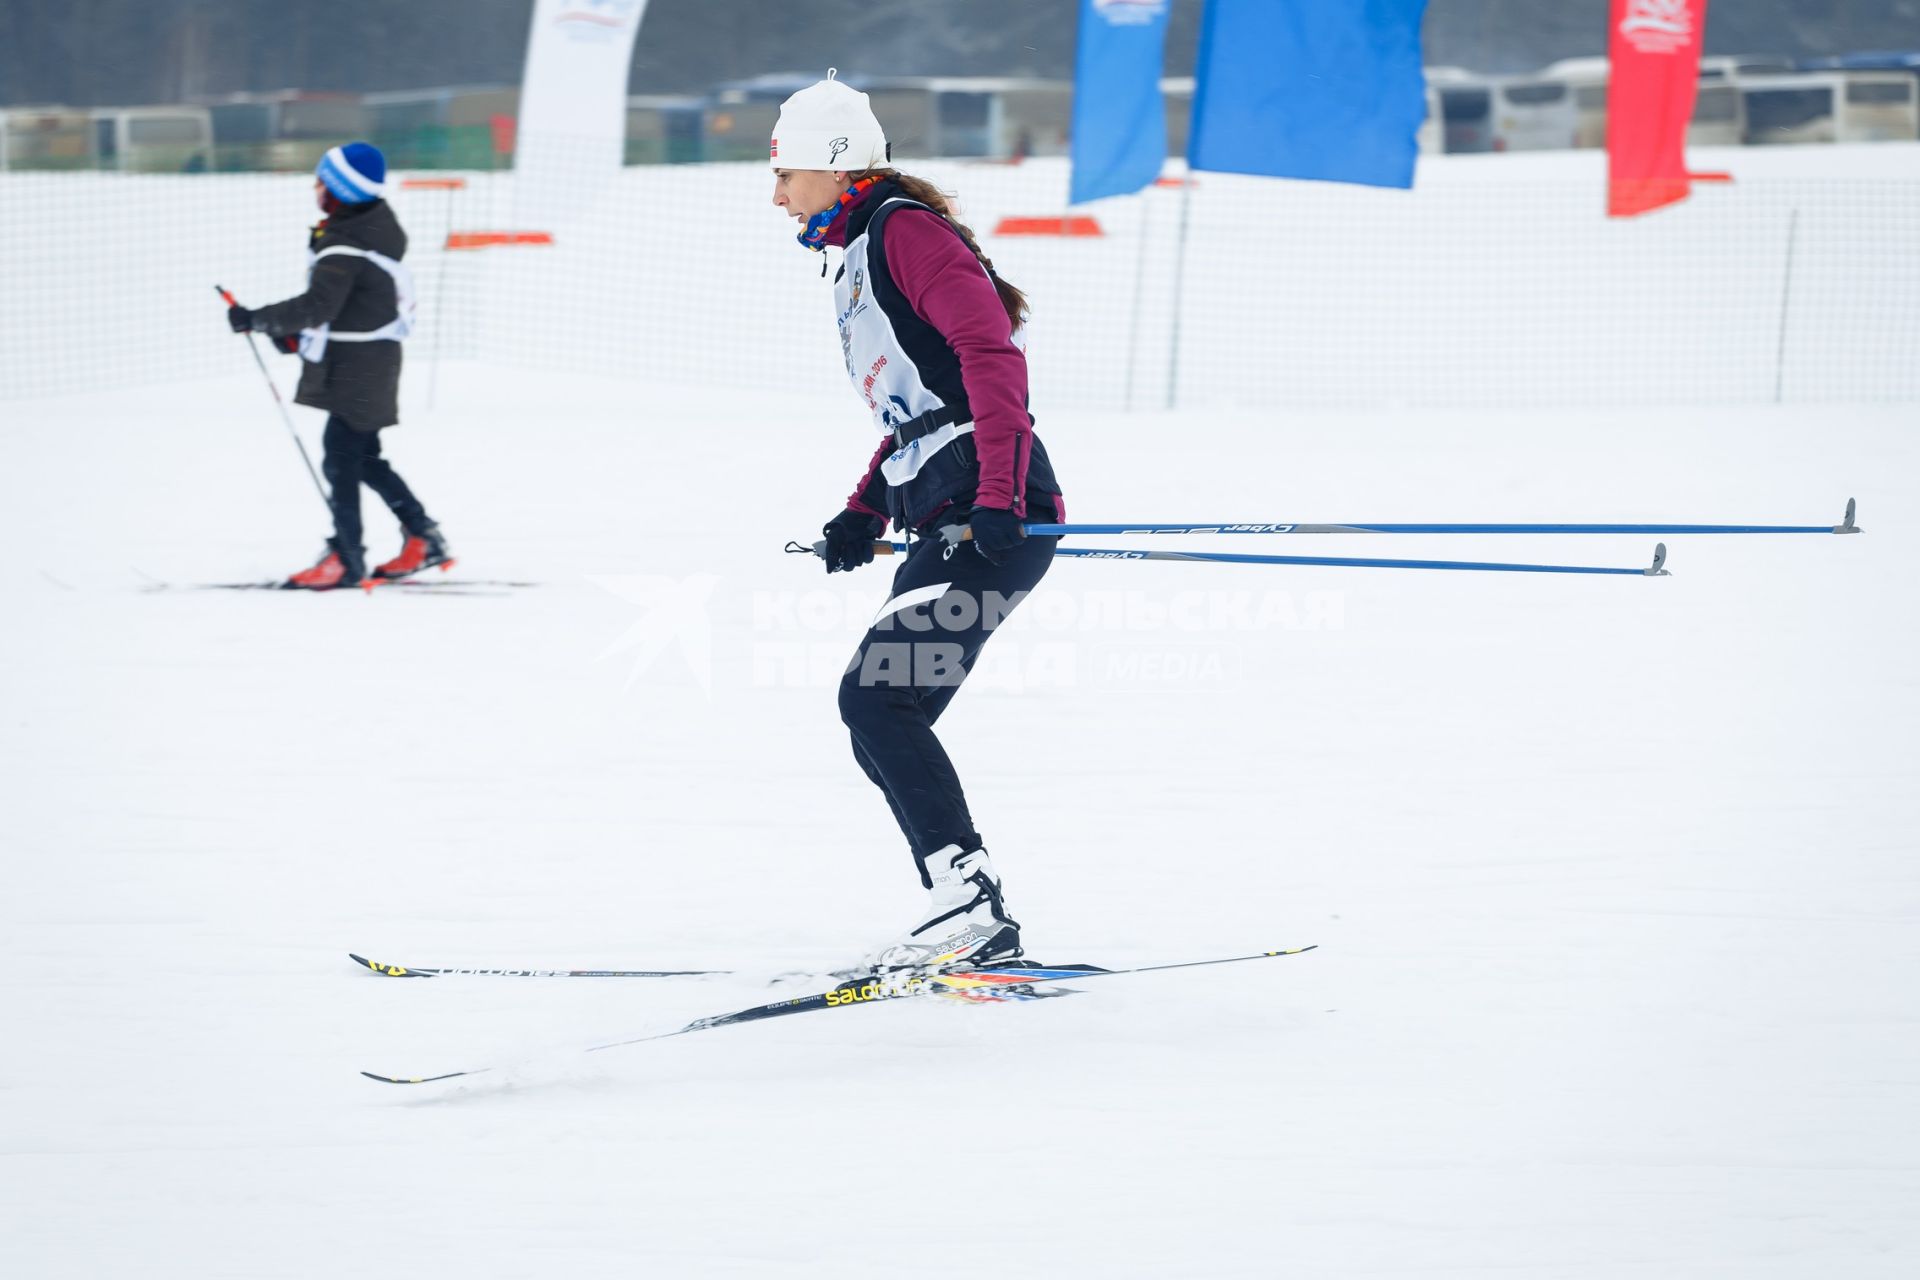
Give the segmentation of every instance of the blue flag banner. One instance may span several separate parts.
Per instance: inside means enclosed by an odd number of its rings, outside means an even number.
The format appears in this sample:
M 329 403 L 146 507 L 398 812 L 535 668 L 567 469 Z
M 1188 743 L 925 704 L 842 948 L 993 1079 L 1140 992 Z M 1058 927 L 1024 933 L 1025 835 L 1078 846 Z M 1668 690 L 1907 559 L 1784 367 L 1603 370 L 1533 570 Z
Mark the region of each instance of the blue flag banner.
M 1206 0 L 1199 46 L 1188 161 L 1196 169 L 1407 188 L 1412 186 L 1419 128 L 1426 114 L 1420 30 L 1427 0 Z
M 1071 130 L 1071 203 L 1139 191 L 1159 176 L 1167 151 L 1165 115 L 1160 89 L 1170 0 L 1081 0 Z

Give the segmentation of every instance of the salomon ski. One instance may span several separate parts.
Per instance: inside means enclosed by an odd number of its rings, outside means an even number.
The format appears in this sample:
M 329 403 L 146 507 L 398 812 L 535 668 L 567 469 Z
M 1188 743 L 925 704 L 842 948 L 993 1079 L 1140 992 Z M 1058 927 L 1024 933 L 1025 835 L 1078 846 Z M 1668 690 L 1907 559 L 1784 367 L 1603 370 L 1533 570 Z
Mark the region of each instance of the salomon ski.
M 978 1000 L 1006 993 L 1036 994 L 1030 989 L 1041 984 L 1209 966 L 1299 954 L 1316 948 L 1309 946 L 1213 959 L 1116 969 L 1087 965 L 1043 966 L 1023 961 L 950 972 L 925 973 L 908 970 L 845 981 L 827 991 L 697 1019 L 675 1029 L 584 1047 L 579 1053 L 593 1053 L 728 1026 L 824 1010 L 842 1009 L 891 1000 L 941 994 L 961 995 Z M 363 1071 L 365 1077 L 388 1084 L 422 1084 L 490 1073 L 503 1068 L 483 1067 L 422 1076 L 395 1076 Z

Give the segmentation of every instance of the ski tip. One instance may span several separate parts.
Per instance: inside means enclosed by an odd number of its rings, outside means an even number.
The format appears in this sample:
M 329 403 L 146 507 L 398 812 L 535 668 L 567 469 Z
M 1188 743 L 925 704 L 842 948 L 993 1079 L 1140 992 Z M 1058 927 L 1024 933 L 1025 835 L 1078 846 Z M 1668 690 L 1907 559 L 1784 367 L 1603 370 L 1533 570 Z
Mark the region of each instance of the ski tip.
M 1852 534 L 1862 532 L 1855 522 L 1856 512 L 1856 500 L 1851 497 L 1847 500 L 1843 522 L 1833 527 L 1832 532 L 1838 534 Z
M 1671 576 L 1664 566 L 1667 558 L 1667 548 L 1665 542 L 1656 543 L 1653 559 L 1649 568 L 1641 571 L 1644 576 Z
M 431 975 L 394 965 L 373 961 L 357 954 L 349 953 L 350 960 L 377 974 L 392 977 L 419 977 Z
M 1301 954 L 1318 948 L 1318 944 L 1310 944 L 1305 946 L 1278 950 L 1270 950 L 1263 953 L 1266 957 L 1277 957 Z
M 414 1084 L 425 1083 L 428 1078 L 412 1077 L 413 1078 L 393 1077 L 361 1070 L 361 1075 L 374 1081 L 391 1084 Z
M 377 1082 L 400 1085 L 406 1085 L 430 1083 L 471 1075 L 478 1074 L 478 1071 L 456 1071 L 428 1077 L 393 1077 L 362 1070 L 359 1074 Z

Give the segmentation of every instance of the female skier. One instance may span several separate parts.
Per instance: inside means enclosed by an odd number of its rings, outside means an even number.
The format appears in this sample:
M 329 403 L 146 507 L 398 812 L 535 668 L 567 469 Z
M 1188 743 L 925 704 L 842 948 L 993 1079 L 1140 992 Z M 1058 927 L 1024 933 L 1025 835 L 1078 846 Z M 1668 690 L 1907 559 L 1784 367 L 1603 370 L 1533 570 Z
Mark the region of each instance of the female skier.
M 315 196 L 325 218 L 310 232 L 308 289 L 298 297 L 257 309 L 231 306 L 228 319 L 235 333 L 266 333 L 278 349 L 304 357 L 295 403 L 326 410 L 323 469 L 329 484 L 335 532 L 321 561 L 287 579 L 286 587 L 323 590 L 356 585 L 366 577 L 359 488 L 363 482 L 387 503 L 404 528 L 401 554 L 374 569 L 374 578 L 401 578 L 451 561 L 443 535 L 402 478 L 382 457 L 379 431 L 397 423 L 397 391 L 401 368 L 401 344 L 412 323 L 411 281 L 402 263 L 408 240 L 385 199 L 385 160 L 372 144 L 355 142 L 329 149 L 316 168 Z
M 858 763 L 883 793 L 911 848 L 932 901 L 913 927 L 869 958 L 876 970 L 945 967 L 1021 955 L 1019 926 L 1007 911 L 1002 885 L 973 822 L 956 771 L 932 729 L 994 630 L 1050 567 L 1057 539 L 1025 536 L 1023 520 L 1054 522 L 1063 515 L 1059 486 L 1027 411 L 1027 370 L 1019 331 L 1026 314 L 1025 295 L 998 275 L 936 187 L 888 167 L 888 145 L 865 95 L 828 76 L 784 102 L 773 134 L 774 204 L 804 225 L 798 241 L 814 252 L 831 245 L 845 251 L 834 291 L 845 367 L 883 437 L 845 508 L 824 526 L 827 571 L 848 571 L 871 562 L 889 522 L 917 537 L 894 575 L 890 602 L 861 642 L 840 684 L 839 705 Z

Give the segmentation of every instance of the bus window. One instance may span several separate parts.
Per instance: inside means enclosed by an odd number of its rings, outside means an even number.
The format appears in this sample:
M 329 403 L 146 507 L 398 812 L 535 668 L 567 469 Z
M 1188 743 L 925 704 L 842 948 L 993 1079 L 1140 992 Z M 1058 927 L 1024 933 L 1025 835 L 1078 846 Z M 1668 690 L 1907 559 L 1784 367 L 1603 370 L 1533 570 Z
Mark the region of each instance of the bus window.
M 211 141 L 210 115 L 203 109 L 181 108 L 133 109 L 121 114 L 123 145 L 118 168 L 142 172 L 201 171 L 207 166 Z
M 116 121 L 110 117 L 95 120 L 95 129 L 96 153 L 101 162 L 110 166 L 117 162 L 118 148 Z
M 1578 140 L 1579 122 L 1569 84 L 1554 79 L 1499 83 L 1496 87 L 1495 148 L 1499 150 L 1559 149 L 1574 146 Z
M 1851 106 L 1882 105 L 1904 105 L 1913 99 L 1913 85 L 1909 83 L 1883 82 L 1849 82 L 1846 87 L 1845 102 Z
M 1736 146 L 1744 142 L 1745 132 L 1741 119 L 1741 96 L 1731 83 L 1716 83 L 1703 83 L 1698 86 L 1694 111 L 1686 130 L 1686 142 L 1693 146 L 1725 145 Z
M 1738 116 L 1738 94 L 1730 84 L 1702 85 L 1698 91 L 1692 119 L 1696 122 L 1707 122 L 1718 123 L 1736 121 Z
M 271 139 L 273 109 L 268 103 L 219 103 L 209 108 L 216 142 L 221 146 L 265 143 Z
M 130 146 L 195 146 L 203 141 L 203 122 L 190 117 L 143 117 L 135 116 L 128 121 L 128 141 Z
M 1565 98 L 1567 91 L 1566 84 L 1551 82 L 1505 86 L 1502 91 L 1506 100 L 1514 105 L 1530 106 L 1543 105 L 1558 102 Z
M 368 112 L 361 103 L 352 99 L 312 98 L 293 98 L 281 104 L 279 116 L 279 137 L 294 139 L 330 139 L 360 135 L 366 130 Z
M 1858 141 L 1914 140 L 1920 134 L 1920 114 L 1915 111 L 1915 79 L 1905 76 L 1847 78 L 1844 90 L 1844 105 L 1838 130 L 1840 141 Z
M 993 153 L 989 131 L 992 118 L 992 96 L 986 93 L 959 91 L 945 91 L 937 94 L 935 108 L 940 150 L 939 154 L 950 156 L 987 156 Z
M 1834 93 L 1831 87 L 1749 90 L 1745 96 L 1748 140 L 1756 144 L 1812 142 L 1832 142 L 1835 138 Z
M 941 125 L 951 127 L 983 127 L 989 122 L 991 103 L 990 95 L 984 93 L 962 92 L 944 92 L 937 95 L 938 115 Z

